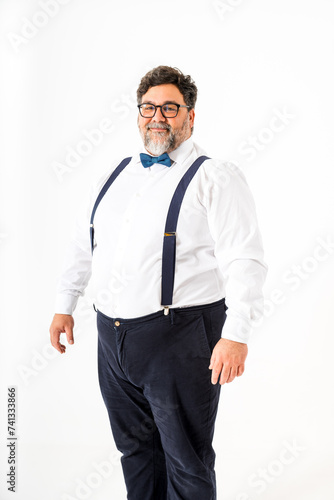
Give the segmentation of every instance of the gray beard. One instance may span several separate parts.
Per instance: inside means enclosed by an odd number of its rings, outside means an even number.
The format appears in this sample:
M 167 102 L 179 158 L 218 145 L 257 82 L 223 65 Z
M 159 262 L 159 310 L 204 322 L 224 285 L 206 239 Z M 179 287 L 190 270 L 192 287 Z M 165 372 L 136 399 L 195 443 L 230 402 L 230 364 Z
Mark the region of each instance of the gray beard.
M 141 133 L 145 148 L 153 155 L 159 156 L 166 152 L 170 152 L 179 147 L 181 143 L 185 140 L 189 123 L 189 118 L 188 116 L 180 129 L 174 132 L 171 129 L 168 124 L 163 124 L 155 123 L 153 127 L 165 129 L 169 131 L 167 136 L 163 139 L 161 138 L 156 142 L 151 136 L 149 130 L 149 126 L 144 133 Z
M 171 149 L 175 149 L 173 147 L 176 141 L 175 135 L 173 132 L 169 131 L 168 135 L 164 139 L 157 142 L 150 136 L 150 132 L 147 130 L 144 137 L 144 144 L 146 149 L 153 155 L 159 156 Z

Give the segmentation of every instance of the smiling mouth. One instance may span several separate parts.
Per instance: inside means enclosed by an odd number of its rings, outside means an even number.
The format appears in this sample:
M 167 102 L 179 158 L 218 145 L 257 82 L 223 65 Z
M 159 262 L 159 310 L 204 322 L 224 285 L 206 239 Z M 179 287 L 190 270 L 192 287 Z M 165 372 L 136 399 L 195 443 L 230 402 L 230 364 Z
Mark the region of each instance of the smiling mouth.
M 149 128 L 150 131 L 155 132 L 161 133 L 169 131 L 167 129 L 157 128 L 151 127 L 153 128 Z

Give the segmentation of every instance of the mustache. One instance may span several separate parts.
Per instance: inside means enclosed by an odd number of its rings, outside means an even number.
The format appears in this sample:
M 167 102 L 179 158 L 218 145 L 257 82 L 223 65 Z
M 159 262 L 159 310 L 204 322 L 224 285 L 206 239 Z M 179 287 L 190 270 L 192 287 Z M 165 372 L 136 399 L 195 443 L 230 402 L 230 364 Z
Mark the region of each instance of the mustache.
M 147 123 L 146 128 L 147 130 L 152 128 L 165 129 L 169 131 L 171 130 L 171 126 L 169 124 L 161 122 L 152 122 L 148 124 Z

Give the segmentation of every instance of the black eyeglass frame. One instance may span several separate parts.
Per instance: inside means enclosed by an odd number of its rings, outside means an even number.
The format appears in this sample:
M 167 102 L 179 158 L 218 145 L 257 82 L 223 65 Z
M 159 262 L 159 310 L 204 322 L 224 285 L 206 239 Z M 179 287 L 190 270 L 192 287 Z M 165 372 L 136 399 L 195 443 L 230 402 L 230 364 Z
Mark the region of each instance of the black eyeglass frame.
M 155 115 L 158 107 L 159 109 L 160 107 L 161 113 L 165 118 L 175 118 L 178 114 L 180 107 L 190 108 L 191 107 L 186 105 L 182 105 L 172 102 L 168 102 L 161 105 L 155 105 L 151 103 L 144 103 L 137 105 L 140 115 L 144 118 L 153 118 Z M 163 111 L 163 106 L 169 105 L 171 104 L 178 107 L 175 115 L 173 116 L 166 116 Z M 145 105 L 146 104 L 150 104 L 148 105 L 154 106 L 155 110 L 153 115 L 148 117 L 149 116 L 143 116 L 142 112 L 141 111 L 141 107 Z

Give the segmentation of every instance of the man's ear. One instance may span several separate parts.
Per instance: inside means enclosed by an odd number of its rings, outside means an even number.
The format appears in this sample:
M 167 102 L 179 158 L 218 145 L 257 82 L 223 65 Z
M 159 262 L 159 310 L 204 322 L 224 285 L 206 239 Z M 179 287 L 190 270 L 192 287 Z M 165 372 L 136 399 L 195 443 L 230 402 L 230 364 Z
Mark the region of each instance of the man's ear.
M 189 118 L 191 127 L 192 129 L 194 125 L 195 113 L 194 109 L 191 109 L 189 112 Z

